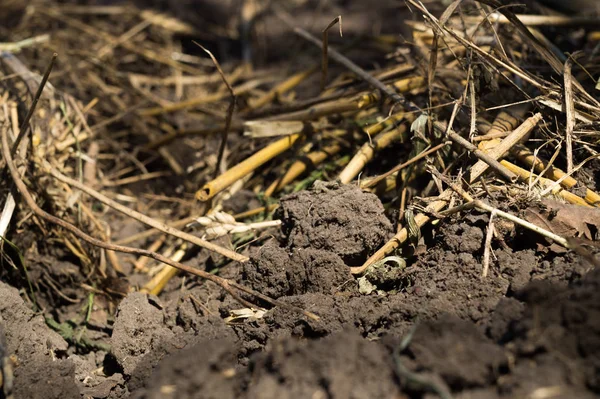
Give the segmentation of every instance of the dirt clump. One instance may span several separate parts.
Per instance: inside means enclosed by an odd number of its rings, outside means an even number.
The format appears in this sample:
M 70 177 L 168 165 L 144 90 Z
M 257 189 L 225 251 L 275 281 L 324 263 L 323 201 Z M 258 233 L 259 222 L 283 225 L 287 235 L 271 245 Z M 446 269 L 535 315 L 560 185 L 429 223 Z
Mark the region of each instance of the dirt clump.
M 16 289 L 0 282 L 0 324 L 2 324 L 6 341 L 6 346 L 4 355 L 9 357 L 14 375 L 14 398 L 80 398 L 79 391 L 75 383 L 73 362 L 64 359 L 68 346 L 67 342 L 58 334 L 47 327 L 42 315 L 36 314 L 26 305 Z
M 178 398 L 182 399 L 203 397 L 207 399 L 230 398 L 238 397 L 236 393 L 240 385 L 238 373 L 236 370 L 237 360 L 234 340 L 230 338 L 218 338 L 210 340 L 202 340 L 195 345 L 178 352 L 165 358 L 156 369 L 149 380 L 146 388 L 135 393 L 132 397 L 139 399 L 166 398 Z
M 321 340 L 302 341 L 295 338 L 276 339 L 266 350 L 251 357 L 248 368 L 236 368 L 236 362 L 234 341 L 226 340 L 204 341 L 193 347 L 165 359 L 156 370 L 147 388 L 134 398 L 157 398 L 166 393 L 166 397 L 189 398 L 293 398 L 316 397 L 349 398 L 391 398 L 399 394 L 390 357 L 380 343 L 366 341 L 353 331 L 335 334 Z M 170 389 L 165 392 L 165 385 Z
M 348 266 L 360 265 L 392 235 L 392 224 L 385 215 L 383 206 L 376 195 L 364 192 L 355 185 L 341 185 L 337 183 L 328 183 L 316 181 L 312 189 L 288 195 L 282 198 L 276 216 L 283 221 L 284 245 L 287 249 L 310 248 L 329 251 L 339 256 Z
M 123 370 L 124 374 L 131 376 L 135 370 L 139 375 L 141 364 L 147 364 L 149 368 L 169 351 L 164 347 L 169 344 L 175 345 L 175 335 L 165 324 L 165 315 L 157 299 L 142 293 L 132 293 L 123 300 L 118 309 L 111 339 L 111 352 Z
M 399 387 L 397 386 L 390 356 L 380 344 L 362 339 L 355 331 L 347 331 L 332 335 L 321 340 L 301 342 L 295 339 L 287 339 L 273 344 L 270 349 L 252 359 L 249 369 L 252 375 L 246 398 L 289 398 L 312 397 L 351 398 L 392 398 L 399 395 Z
M 530 389 L 532 385 L 551 385 L 563 387 L 565 397 L 571 392 L 577 397 L 576 393 L 585 388 L 600 395 L 600 361 L 597 355 L 600 351 L 600 270 L 594 270 L 579 282 L 573 283 L 567 288 L 545 281 L 535 281 L 518 294 L 516 298 L 527 304 L 522 318 L 510 324 L 507 335 L 511 336 L 511 350 L 521 360 L 517 362 L 511 378 L 507 378 L 503 385 L 512 395 L 519 396 Z
M 321 293 L 332 294 L 343 288 L 344 284 L 353 281 L 349 269 L 337 255 L 325 250 L 309 248 L 294 248 L 290 250 L 269 243 L 262 247 L 248 264 L 244 265 L 244 281 L 252 285 L 254 289 L 273 297 L 296 295 L 308 293 Z
M 220 318 L 216 324 L 211 318 L 202 318 L 201 322 L 187 318 L 187 322 L 182 321 L 180 312 L 181 308 L 170 303 L 163 305 L 157 297 L 140 292 L 129 294 L 120 304 L 115 320 L 111 342 L 111 353 L 127 378 L 127 386 L 131 391 L 139 388 L 143 382 L 151 373 L 156 364 L 167 355 L 178 350 L 193 344 L 201 338 L 206 339 L 228 337 L 234 338 L 233 332 L 225 326 Z M 182 328 L 187 323 L 187 329 Z M 179 302 L 174 299 L 175 305 Z
M 472 323 L 449 315 L 444 315 L 438 320 L 425 323 L 418 326 L 409 347 L 409 351 L 418 363 L 419 367 L 441 376 L 448 385 L 456 390 L 487 386 L 495 381 L 503 370 L 507 367 L 508 359 L 502 348 L 486 337 L 484 333 Z

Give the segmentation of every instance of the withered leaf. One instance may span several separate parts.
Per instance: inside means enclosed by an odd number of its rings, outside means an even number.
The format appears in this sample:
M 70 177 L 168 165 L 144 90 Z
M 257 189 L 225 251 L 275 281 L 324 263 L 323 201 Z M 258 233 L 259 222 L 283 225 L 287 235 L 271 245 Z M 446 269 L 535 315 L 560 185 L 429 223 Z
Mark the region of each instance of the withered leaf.
M 577 205 L 565 204 L 554 200 L 544 199 L 525 210 L 524 218 L 528 221 L 563 237 L 584 237 L 590 240 L 594 239 L 592 231 L 600 231 L 600 209 L 596 208 L 590 208 Z

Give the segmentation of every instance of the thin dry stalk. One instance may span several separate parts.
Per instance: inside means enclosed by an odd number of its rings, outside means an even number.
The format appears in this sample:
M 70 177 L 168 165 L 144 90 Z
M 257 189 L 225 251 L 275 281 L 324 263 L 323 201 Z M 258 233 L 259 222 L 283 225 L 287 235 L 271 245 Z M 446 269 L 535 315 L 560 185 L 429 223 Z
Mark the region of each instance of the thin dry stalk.
M 495 227 L 493 223 L 494 218 L 497 213 L 495 210 L 490 213 L 488 226 L 487 228 L 486 237 L 484 245 L 483 263 L 482 274 L 482 278 L 486 278 L 488 274 L 489 268 L 491 249 L 491 243 L 494 233 Z
M 317 104 L 308 108 L 293 112 L 276 115 L 265 119 L 269 121 L 302 121 L 315 120 L 321 117 L 336 114 L 352 111 L 358 111 L 366 108 L 376 103 L 380 100 L 380 94 L 365 92 L 350 98 L 343 98 L 338 100 Z
M 544 229 L 536 225 L 511 214 L 500 210 L 480 200 L 475 199 L 460 187 L 441 175 L 437 176 L 440 177 L 456 192 L 462 196 L 467 202 L 472 203 L 475 208 L 492 213 L 493 212 L 498 216 L 502 217 L 552 240 L 558 244 L 566 248 L 571 248 L 568 242 L 568 240 L 554 233 Z
M 318 67 L 316 66 L 297 73 L 293 75 L 274 87 L 266 93 L 254 101 L 250 101 L 250 105 L 248 109 L 245 110 L 245 114 L 251 110 L 260 108 L 276 99 L 279 96 L 293 89 L 310 76 L 317 71 Z
M 571 173 L 573 169 L 573 132 L 575 124 L 574 107 L 573 85 L 572 84 L 573 79 L 571 71 L 572 71 L 572 66 L 575 58 L 581 56 L 583 52 L 576 52 L 569 57 L 565 63 L 564 68 L 564 104 L 566 119 L 566 147 L 567 169 L 567 173 Z
M 232 119 L 236 104 L 236 100 L 237 98 L 233 89 L 218 62 L 212 53 L 197 42 L 193 41 L 194 45 L 195 44 L 208 54 L 213 62 L 218 71 L 218 72 L 230 93 L 230 101 L 227 112 L 224 131 L 223 129 L 222 140 L 220 146 L 213 178 L 216 178 L 220 172 L 227 141 Z
M 383 174 L 369 180 L 361 184 L 361 188 L 366 189 L 372 188 L 379 184 L 382 181 L 387 179 L 394 174 L 420 160 L 438 151 L 452 142 L 446 142 L 437 145 L 427 150 L 422 152 L 409 160 L 403 163 L 396 166 L 389 171 Z
M 380 91 L 395 103 L 405 103 L 404 97 L 400 95 L 377 79 L 343 55 L 334 49 L 330 48 L 328 51 L 328 57 L 332 59 L 348 69 L 374 88 Z M 318 39 L 302 28 L 294 27 L 294 33 L 320 48 L 323 49 L 323 45 Z M 293 27 L 293 22 L 287 17 L 283 17 L 282 12 L 278 15 L 289 25 Z
M 165 242 L 168 235 L 163 234 L 152 243 L 148 248 L 149 251 L 156 252 L 160 249 Z M 134 262 L 134 266 L 137 271 L 143 271 L 151 258 L 144 257 L 140 257 Z
M 370 93 L 361 93 L 354 97 L 349 99 L 346 98 L 313 105 L 307 108 L 298 111 L 272 116 L 264 119 L 270 121 L 308 121 L 317 119 L 323 116 L 361 110 L 376 103 L 380 100 L 380 95 L 376 93 Z M 192 135 L 210 135 L 222 132 L 225 127 L 222 123 L 217 125 L 207 126 L 196 129 L 184 129 L 171 132 L 164 135 L 146 145 L 145 149 L 150 150 L 158 148 L 168 144 L 180 137 Z M 230 129 L 233 131 L 243 131 L 245 124 L 243 121 L 236 120 L 232 122 Z
M 472 153 L 499 174 L 508 180 L 513 183 L 517 181 L 517 177 L 514 173 L 507 169 L 495 159 L 483 152 L 479 150 L 472 144 L 462 137 L 450 129 L 443 123 L 439 121 L 434 122 L 434 127 L 439 133 L 446 134 L 455 143 L 461 146 Z
M 116 242 L 116 244 L 124 245 L 153 236 L 162 232 L 160 230 L 153 228 L 130 236 L 122 239 Z M 171 227 L 178 229 L 182 228 L 195 220 L 197 216 L 188 216 L 188 217 L 178 220 L 174 222 L 164 223 Z
M 147 225 L 155 228 L 165 233 L 176 237 L 217 253 L 232 260 L 244 263 L 250 259 L 247 257 L 199 238 L 195 236 L 174 228 L 147 216 L 122 205 L 78 181 L 65 176 L 53 167 L 46 161 L 42 160 L 43 166 L 54 178 L 80 190 L 112 208 L 122 213 Z
M 339 29 L 340 37 L 344 36 L 343 35 L 342 30 L 342 19 L 341 15 L 333 20 L 322 32 L 322 62 L 321 66 L 322 70 L 321 83 L 321 91 L 324 90 L 327 82 L 328 68 L 328 30 L 332 27 L 339 22 Z
M 352 181 L 363 169 L 369 161 L 371 161 L 376 153 L 398 140 L 402 141 L 406 139 L 408 128 L 407 124 L 404 123 L 399 126 L 387 132 L 381 134 L 377 136 L 372 144 L 370 142 L 366 142 L 342 171 L 338 177 L 341 183 L 346 184 Z M 409 123 L 412 118 L 408 117 L 407 120 Z
M 55 61 L 58 56 L 57 52 L 53 54 L 50 61 L 45 71 L 37 90 L 32 103 L 20 127 L 18 136 L 13 144 L 10 154 L 14 156 L 22 139 L 29 130 L 29 122 L 33 114 L 47 82 L 54 65 Z
M 530 167 L 533 167 L 536 172 L 543 176 L 549 174 L 550 178 L 555 181 L 562 179 L 561 184 L 566 188 L 572 188 L 578 186 L 578 181 L 573 178 L 570 175 L 563 179 L 566 174 L 565 172 L 551 165 L 546 161 L 536 156 L 527 148 L 520 146 L 517 148 L 513 149 L 512 154 L 516 158 Z M 600 205 L 600 195 L 590 189 L 586 188 L 585 200 L 591 204 L 596 206 Z M 548 171 L 544 173 L 545 169 Z
M 541 113 L 537 113 L 524 121 L 519 127 L 515 129 L 496 146 L 485 151 L 487 155 L 495 159 L 503 158 L 515 145 L 527 139 L 526 138 L 536 126 L 542 118 Z M 488 164 L 480 160 L 471 168 L 470 177 L 471 184 L 488 169 Z
M 567 201 L 573 204 L 579 205 L 587 207 L 592 207 L 582 198 L 570 192 L 563 189 L 559 186 L 554 186 L 554 182 L 549 179 L 537 176 L 529 171 L 519 167 L 503 159 L 500 163 L 505 167 L 510 170 L 518 176 L 520 180 L 526 182 L 533 177 L 539 180 L 540 185 L 546 188 L 553 187 L 551 192 L 554 195 L 560 196 Z
M 278 306 L 299 312 L 312 319 L 317 320 L 320 318 L 313 313 L 271 298 L 235 282 L 189 266 L 174 261 L 155 252 L 107 243 L 90 236 L 71 224 L 42 210 L 35 202 L 24 183 L 20 177 L 9 150 L 8 137 L 8 129 L 4 128 L 1 135 L 2 147 L 2 152 L 14 183 L 17 189 L 33 212 L 39 217 L 50 223 L 57 225 L 67 230 L 83 240 L 97 247 L 124 253 L 147 256 L 166 264 L 215 283 L 221 287 L 231 295 L 237 301 L 247 306 L 248 302 L 241 298 L 235 290 L 241 291 L 275 306 Z
M 541 193 L 542 197 L 543 196 L 552 191 L 560 185 L 565 179 L 569 177 L 580 169 L 588 162 L 594 159 L 596 159 L 600 156 L 597 154 L 595 154 L 587 158 L 577 166 L 573 168 L 573 170 L 560 178 L 555 182 L 551 185 L 543 190 Z

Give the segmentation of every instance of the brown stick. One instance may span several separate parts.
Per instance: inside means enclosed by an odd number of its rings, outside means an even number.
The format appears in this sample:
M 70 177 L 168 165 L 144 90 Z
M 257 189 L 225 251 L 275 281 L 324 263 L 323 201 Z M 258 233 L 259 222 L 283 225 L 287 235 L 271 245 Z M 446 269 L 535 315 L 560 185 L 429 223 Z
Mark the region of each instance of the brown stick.
M 339 22 L 340 37 L 342 34 L 342 19 L 341 15 L 333 20 L 322 32 L 322 66 L 321 87 L 321 91 L 324 91 L 327 82 L 328 66 L 328 30 L 332 27 Z
M 445 142 L 438 145 L 419 154 L 406 162 L 396 166 L 387 172 L 374 178 L 369 180 L 363 184 L 361 184 L 361 188 L 365 189 L 374 187 L 380 182 L 395 173 L 431 154 L 452 143 L 450 142 Z
M 471 143 L 453 131 L 451 130 L 447 132 L 448 137 L 454 142 L 471 152 L 478 158 L 488 164 L 495 171 L 513 183 L 517 181 L 517 176 L 503 166 L 496 160 L 485 153 L 479 150 Z M 433 124 L 435 129 L 442 133 L 446 133 L 446 127 L 444 123 L 437 121 Z
M 13 144 L 13 147 L 11 151 L 11 156 L 15 154 L 18 148 L 20 142 L 27 132 L 28 132 L 29 122 L 34 112 L 38 102 L 42 94 L 49 77 L 54 65 L 55 61 L 58 56 L 57 52 L 53 54 L 50 61 L 45 71 L 36 93 L 34 97 L 33 102 L 26 115 L 21 125 L 18 136 Z
M 366 71 L 357 65 L 339 52 L 332 48 L 328 48 L 328 56 L 335 61 L 345 67 L 358 76 L 375 89 L 378 89 L 395 103 L 405 104 L 405 98 L 397 93 L 392 89 L 384 84 L 379 80 L 375 78 Z M 297 27 L 293 29 L 297 35 L 320 48 L 323 49 L 323 45 L 318 39 L 302 28 Z M 286 19 L 283 20 L 287 23 L 291 22 Z
M 47 161 L 43 161 L 44 168 L 55 178 L 73 187 L 75 187 L 89 195 L 104 203 L 110 207 L 130 217 L 150 226 L 169 234 L 204 248 L 220 254 L 228 258 L 242 263 L 248 261 L 249 258 L 232 251 L 209 242 L 200 238 L 167 225 L 122 205 L 76 180 L 70 178 L 64 175 L 51 166 Z
M 233 88 L 226 77 L 219 63 L 212 53 L 204 47 L 195 41 L 193 42 L 209 55 L 222 79 L 230 93 L 230 101 L 227 112 L 225 123 L 225 127 L 223 131 L 214 173 L 213 178 L 215 178 L 219 175 L 227 142 L 229 132 L 233 115 L 236 105 L 237 98 L 233 89 Z
M 495 159 L 503 158 L 513 147 L 524 139 L 533 129 L 542 118 L 541 113 L 537 113 L 524 121 L 519 127 L 515 129 L 496 146 L 486 151 L 486 154 Z M 488 166 L 485 162 L 480 160 L 471 168 L 470 177 L 470 182 L 472 183 L 487 170 Z
M 172 260 L 160 254 L 146 250 L 123 246 L 107 243 L 90 236 L 83 232 L 73 225 L 57 217 L 46 212 L 38 207 L 23 181 L 21 179 L 11 156 L 8 144 L 8 129 L 4 128 L 1 135 L 2 143 L 2 152 L 12 178 L 17 189 L 33 212 L 39 217 L 49 222 L 57 225 L 69 231 L 83 240 L 95 246 L 109 250 L 125 253 L 146 256 L 186 272 L 216 283 L 231 295 L 237 301 L 247 306 L 248 302 L 243 299 L 235 292 L 233 288 L 251 295 L 275 306 L 280 306 L 297 311 L 312 319 L 318 320 L 320 318 L 313 313 L 274 299 L 239 284 L 235 282 L 183 264 Z

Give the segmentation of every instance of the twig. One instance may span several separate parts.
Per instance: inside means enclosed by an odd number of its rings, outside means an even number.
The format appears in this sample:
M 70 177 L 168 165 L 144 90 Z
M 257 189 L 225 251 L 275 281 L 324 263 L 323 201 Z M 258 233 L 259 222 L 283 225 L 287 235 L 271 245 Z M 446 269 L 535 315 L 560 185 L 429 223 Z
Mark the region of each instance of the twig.
M 519 127 L 515 129 L 496 146 L 486 151 L 485 153 L 494 159 L 498 159 L 504 157 L 510 150 L 513 147 L 524 139 L 535 127 L 542 118 L 541 114 L 537 113 L 523 122 Z M 472 183 L 487 170 L 488 164 L 480 159 L 471 169 L 470 176 L 470 182 Z
M 513 183 L 517 181 L 517 176 L 503 166 L 496 160 L 485 153 L 479 150 L 472 144 L 462 137 L 450 129 L 447 134 L 450 139 L 457 144 L 463 147 L 474 154 L 478 158 L 487 164 L 498 173 Z M 434 128 L 441 133 L 446 133 L 447 129 L 444 123 L 437 121 L 434 124 Z
M 220 65 L 212 53 L 204 47 L 195 41 L 192 41 L 210 56 L 222 79 L 230 93 L 230 101 L 227 112 L 225 123 L 225 127 L 222 134 L 222 139 L 219 150 L 213 178 L 215 178 L 219 175 L 227 142 L 228 135 L 230 128 L 232 119 L 236 104 L 237 98 L 233 89 L 226 77 Z
M 397 172 L 405 168 L 427 156 L 437 151 L 450 144 L 450 142 L 446 142 L 437 145 L 432 148 L 422 152 L 406 162 L 403 163 L 396 166 L 387 172 L 374 178 L 369 180 L 360 186 L 364 189 L 373 187 L 383 180 L 387 178 Z
M 146 292 L 158 296 L 162 291 L 166 285 L 179 271 L 179 270 L 168 265 L 164 265 L 164 267 L 145 284 L 140 290 L 142 292 Z M 177 262 L 181 261 L 185 255 L 187 251 L 187 244 L 183 243 L 174 253 L 169 255 L 170 259 Z
M 313 313 L 288 304 L 271 298 L 235 282 L 189 266 L 174 261 L 155 252 L 107 243 L 90 236 L 71 224 L 42 210 L 35 202 L 24 183 L 21 179 L 15 166 L 8 145 L 8 134 L 6 128 L 2 130 L 2 152 L 10 172 L 12 178 L 19 192 L 23 197 L 30 208 L 37 216 L 49 222 L 57 225 L 69 231 L 78 237 L 95 246 L 109 250 L 131 254 L 146 256 L 186 272 L 216 283 L 231 295 L 237 301 L 245 305 L 247 302 L 238 295 L 233 288 L 251 295 L 275 306 L 279 306 L 299 312 L 312 319 L 317 320 L 320 318 Z
M 487 229 L 486 238 L 484 244 L 483 265 L 482 274 L 482 278 L 486 278 L 489 270 L 489 266 L 491 249 L 491 243 L 495 227 L 494 228 L 493 220 L 497 213 L 494 209 L 491 213 L 489 217 L 489 221 Z
M 243 263 L 250 259 L 235 252 L 201 239 L 191 234 L 186 233 L 173 227 L 167 225 L 145 215 L 128 208 L 98 192 L 76 180 L 70 178 L 64 175 L 54 168 L 47 161 L 42 160 L 43 167 L 55 178 L 80 190 L 102 202 L 108 206 L 132 218 L 166 233 L 204 248 L 217 253 L 230 259 Z
M 351 71 L 377 90 L 379 90 L 394 102 L 404 104 L 405 102 L 405 98 L 394 91 L 343 55 L 331 47 L 328 51 L 328 56 Z M 315 37 L 304 29 L 295 26 L 294 33 L 320 48 L 323 49 L 323 44 Z M 293 28 L 293 23 L 281 13 L 278 15 L 289 25 Z
M 46 69 L 33 99 L 32 105 L 30 107 L 20 127 L 19 134 L 16 139 L 11 150 L 11 155 L 14 156 L 21 141 L 25 135 L 29 130 L 29 122 L 34 112 L 38 102 L 43 92 L 45 86 L 47 82 L 58 54 L 54 52 Z
M 152 228 L 147 230 L 130 236 L 122 239 L 115 243 L 123 245 L 130 243 L 146 238 L 150 237 L 161 232 L 162 231 L 154 228 Z M 165 223 L 169 226 L 176 228 L 181 228 L 194 221 L 197 216 L 190 216 L 173 222 Z
M 437 172 L 438 177 L 445 181 L 450 187 L 453 190 L 463 197 L 467 201 L 473 203 L 473 206 L 477 208 L 491 213 L 495 212 L 496 215 L 504 218 L 522 226 L 548 238 L 554 241 L 565 248 L 570 248 L 568 241 L 564 238 L 540 227 L 532 223 L 526 221 L 516 216 L 493 207 L 490 205 L 478 199 L 475 199 L 471 196 L 459 186 Z
M 328 30 L 332 27 L 339 22 L 339 27 L 340 37 L 343 37 L 342 30 L 342 19 L 341 15 L 333 20 L 322 32 L 322 66 L 321 87 L 321 91 L 324 90 L 327 82 L 328 66 Z

